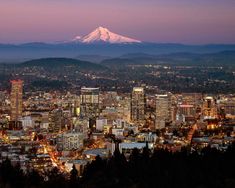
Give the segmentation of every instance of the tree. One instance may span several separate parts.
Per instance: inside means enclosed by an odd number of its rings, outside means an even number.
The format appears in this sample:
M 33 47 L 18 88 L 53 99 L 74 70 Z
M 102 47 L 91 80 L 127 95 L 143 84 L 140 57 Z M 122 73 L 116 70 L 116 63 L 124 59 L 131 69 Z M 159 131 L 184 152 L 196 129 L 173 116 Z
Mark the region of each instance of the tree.
M 78 185 L 78 172 L 74 164 L 73 163 L 72 170 L 70 172 L 70 187 L 73 188 L 77 187 Z
M 73 179 L 77 179 L 78 175 L 78 172 L 74 164 L 73 163 L 72 169 L 70 173 L 70 179 L 75 180 Z

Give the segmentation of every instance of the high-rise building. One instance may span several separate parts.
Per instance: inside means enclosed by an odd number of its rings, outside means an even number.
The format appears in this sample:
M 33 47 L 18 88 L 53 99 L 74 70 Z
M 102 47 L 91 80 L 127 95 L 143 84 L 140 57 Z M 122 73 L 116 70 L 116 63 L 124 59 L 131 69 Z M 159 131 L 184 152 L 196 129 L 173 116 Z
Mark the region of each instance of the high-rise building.
M 65 120 L 63 112 L 61 109 L 56 109 L 52 111 L 49 114 L 49 131 L 52 132 L 58 133 L 58 132 L 62 131 L 62 130 L 65 126 Z
M 22 103 L 23 93 L 23 81 L 21 80 L 12 80 L 11 83 L 11 98 L 10 96 L 11 104 L 11 120 L 13 121 L 17 121 L 20 116 L 22 116 L 22 109 L 23 101 Z
M 163 95 L 156 95 L 156 114 L 155 125 L 156 129 L 161 129 L 165 127 L 166 123 L 171 121 L 172 119 L 171 96 L 170 94 L 167 94 Z
M 217 117 L 217 108 L 216 101 L 213 97 L 209 96 L 205 96 L 207 97 L 204 97 L 203 102 L 203 113 L 204 119 L 216 119 Z
M 221 111 L 222 110 L 223 110 L 226 116 L 231 116 L 229 117 L 235 116 L 235 98 L 227 98 L 223 100 L 220 100 L 219 106 Z
M 81 88 L 80 103 L 80 113 L 81 117 L 89 118 L 90 119 L 94 119 L 99 116 L 99 88 L 89 88 L 83 87 Z
M 178 105 L 178 115 L 182 115 L 186 117 L 195 117 L 196 113 L 196 109 L 194 105 L 190 104 L 182 104 Z
M 202 103 L 202 94 L 196 93 L 183 93 L 179 95 L 177 95 L 177 120 L 184 119 L 184 121 L 187 120 L 193 120 L 193 119 L 198 117 L 200 113 L 199 110 L 201 109 Z
M 134 121 L 141 121 L 145 119 L 145 95 L 144 88 L 140 87 L 134 87 L 131 96 L 131 120 Z

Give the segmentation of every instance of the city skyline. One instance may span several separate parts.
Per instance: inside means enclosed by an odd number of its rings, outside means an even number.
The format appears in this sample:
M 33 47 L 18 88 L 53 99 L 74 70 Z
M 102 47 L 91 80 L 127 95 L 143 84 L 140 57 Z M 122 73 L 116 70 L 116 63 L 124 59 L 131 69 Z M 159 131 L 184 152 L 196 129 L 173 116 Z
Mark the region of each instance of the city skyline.
M 1 0 L 0 9 L 0 178 L 0 188 L 101 188 L 105 187 L 122 188 L 170 188 L 174 187 L 201 188 L 235 188 L 234 162 L 235 154 L 235 6 L 235 0 L 118 0 Z
M 217 0 L 212 2 L 211 0 L 201 1 L 189 1 L 181 0 L 176 2 L 172 0 L 163 1 L 163 0 L 156 1 L 152 0 L 145 2 L 137 0 L 137 1 L 130 0 L 117 2 L 104 0 L 97 2 L 93 0 L 86 2 L 72 0 L 66 1 L 62 0 L 58 1 L 31 1 L 23 0 L 9 1 L 3 0 L 0 9 L 1 15 L 0 22 L 1 26 L 0 37 L 0 43 L 48 42 L 52 42 L 68 40 L 78 36 L 83 36 L 99 26 L 106 27 L 115 32 L 133 38 L 143 41 L 165 43 L 163 42 L 196 44 L 215 43 L 235 43 L 235 38 L 233 34 L 235 31 L 235 24 L 234 20 L 235 14 L 235 2 L 230 0 L 222 1 Z

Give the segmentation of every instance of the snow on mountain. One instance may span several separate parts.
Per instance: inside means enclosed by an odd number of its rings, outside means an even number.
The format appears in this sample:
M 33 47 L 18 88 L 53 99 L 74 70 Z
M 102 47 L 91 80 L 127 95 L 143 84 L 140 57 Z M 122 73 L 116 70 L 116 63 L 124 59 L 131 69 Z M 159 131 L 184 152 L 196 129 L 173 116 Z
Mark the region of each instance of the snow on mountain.
M 130 38 L 123 36 L 117 34 L 110 31 L 106 28 L 102 27 L 98 27 L 98 28 L 94 30 L 94 31 L 87 35 L 83 37 L 77 36 L 79 37 L 75 37 L 72 41 L 76 42 L 89 43 L 87 44 L 91 43 L 104 42 L 115 44 L 113 43 L 140 43 L 141 41 Z
M 74 41 L 76 41 L 74 42 L 81 40 L 82 37 L 81 36 L 77 36 L 73 39 L 71 40 Z

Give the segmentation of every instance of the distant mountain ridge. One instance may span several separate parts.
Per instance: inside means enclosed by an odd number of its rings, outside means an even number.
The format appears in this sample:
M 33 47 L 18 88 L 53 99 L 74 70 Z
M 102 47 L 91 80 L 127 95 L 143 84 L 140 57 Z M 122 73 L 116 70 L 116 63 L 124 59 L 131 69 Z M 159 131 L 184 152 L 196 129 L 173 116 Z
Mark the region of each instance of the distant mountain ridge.
M 80 55 L 75 58 L 83 61 L 88 61 L 94 63 L 98 63 L 102 62 L 102 61 L 107 59 L 111 59 L 112 57 L 107 56 L 93 55 Z
M 230 66 L 235 66 L 235 50 L 233 51 L 223 51 L 215 53 L 198 54 L 194 53 L 175 53 L 167 54 L 155 55 L 139 53 L 130 54 L 126 54 L 117 58 L 107 59 L 101 62 L 100 64 L 107 66 L 119 66 L 137 64 L 157 64 L 186 65 L 190 65 L 211 66 L 221 66 L 225 65 Z
M 202 53 L 200 54 L 217 53 L 223 51 L 235 51 L 235 45 L 229 44 L 228 45 L 222 44 L 200 45 L 189 45 L 169 43 L 148 43 L 144 42 L 126 43 L 93 42 L 91 43 L 74 42 L 70 42 L 63 43 L 43 43 L 37 42 L 21 44 L 0 44 L 0 63 L 18 63 L 23 61 L 21 60 L 34 59 L 45 58 L 49 57 L 70 58 L 75 59 L 80 56 L 84 56 L 95 55 L 114 58 L 115 57 L 119 57 L 126 54 L 151 54 L 151 56 L 162 55 L 166 54 L 179 53 Z

